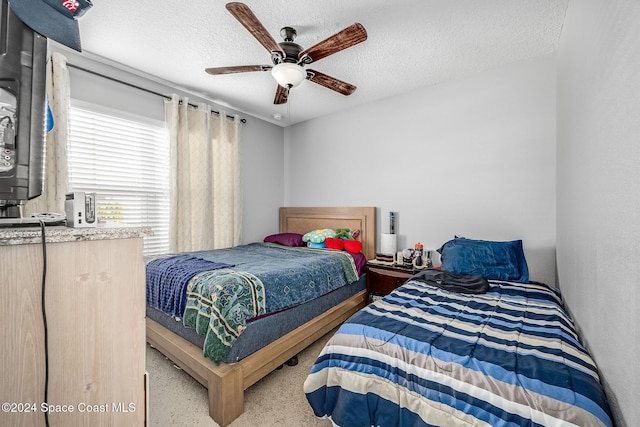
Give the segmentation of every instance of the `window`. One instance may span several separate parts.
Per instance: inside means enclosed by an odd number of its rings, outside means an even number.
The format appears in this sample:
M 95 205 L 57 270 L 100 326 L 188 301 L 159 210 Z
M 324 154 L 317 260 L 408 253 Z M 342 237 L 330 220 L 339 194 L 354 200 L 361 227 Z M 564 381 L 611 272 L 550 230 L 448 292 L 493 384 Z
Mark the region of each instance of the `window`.
M 169 250 L 169 135 L 164 123 L 151 119 L 108 110 L 102 107 L 74 100 L 71 105 L 68 150 L 69 178 L 71 191 L 97 192 L 97 220 L 108 223 L 150 226 L 154 235 L 145 238 L 144 249 L 145 255 L 164 253 Z

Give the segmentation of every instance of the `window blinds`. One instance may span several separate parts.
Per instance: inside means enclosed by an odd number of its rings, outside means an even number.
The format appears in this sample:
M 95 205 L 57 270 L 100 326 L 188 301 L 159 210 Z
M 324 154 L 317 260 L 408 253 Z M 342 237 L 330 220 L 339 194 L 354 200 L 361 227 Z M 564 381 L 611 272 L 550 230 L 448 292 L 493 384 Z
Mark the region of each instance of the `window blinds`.
M 145 238 L 145 256 L 168 252 L 169 228 L 169 135 L 164 123 L 104 110 L 97 106 L 90 106 L 77 102 L 72 102 L 70 113 L 70 123 L 68 148 L 69 178 L 71 191 L 97 192 L 97 217 L 107 223 L 151 226 L 154 235 Z

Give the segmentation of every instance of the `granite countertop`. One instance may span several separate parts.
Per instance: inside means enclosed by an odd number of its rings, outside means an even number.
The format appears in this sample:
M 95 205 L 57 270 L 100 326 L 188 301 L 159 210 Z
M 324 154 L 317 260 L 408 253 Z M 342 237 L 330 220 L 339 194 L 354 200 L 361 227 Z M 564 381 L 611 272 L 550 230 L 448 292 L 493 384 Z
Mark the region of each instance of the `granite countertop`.
M 106 225 L 104 226 L 89 228 L 75 228 L 63 226 L 49 226 L 45 227 L 45 237 L 47 243 L 56 243 L 78 241 L 86 241 L 134 238 L 154 235 L 150 227 L 146 226 L 112 226 Z M 37 243 L 41 243 L 41 228 L 38 226 L 32 227 L 0 228 L 0 246 L 17 245 Z

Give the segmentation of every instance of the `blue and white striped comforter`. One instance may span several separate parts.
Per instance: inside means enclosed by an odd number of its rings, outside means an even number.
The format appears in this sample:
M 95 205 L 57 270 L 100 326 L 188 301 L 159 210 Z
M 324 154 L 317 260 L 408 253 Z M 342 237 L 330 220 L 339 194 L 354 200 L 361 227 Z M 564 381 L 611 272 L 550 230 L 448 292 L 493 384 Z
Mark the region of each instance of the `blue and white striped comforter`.
M 342 427 L 373 426 L 612 426 L 610 414 L 593 361 L 580 343 L 572 321 L 564 310 L 559 294 L 545 285 L 490 281 L 491 288 L 486 294 L 476 295 L 453 293 L 411 279 L 391 294 L 361 310 L 344 323 L 323 349 L 304 384 L 304 390 L 316 416 L 330 418 L 334 424 Z

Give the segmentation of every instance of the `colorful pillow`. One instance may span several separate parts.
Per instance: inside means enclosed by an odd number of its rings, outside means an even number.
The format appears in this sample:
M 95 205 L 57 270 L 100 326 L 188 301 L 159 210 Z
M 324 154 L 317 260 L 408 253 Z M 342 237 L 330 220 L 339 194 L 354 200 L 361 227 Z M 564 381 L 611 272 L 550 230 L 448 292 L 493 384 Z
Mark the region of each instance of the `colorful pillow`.
M 324 243 L 327 237 L 335 237 L 335 231 L 331 229 L 316 229 L 305 234 L 302 238 L 303 242 L 310 243 Z
M 523 251 L 522 240 L 500 242 L 468 239 L 456 237 L 443 245 L 438 251 L 441 255 L 441 270 L 458 274 L 479 275 L 487 279 L 511 281 L 515 282 L 528 283 L 529 279 L 528 267 Z
M 277 234 L 270 235 L 264 238 L 264 242 L 280 244 L 280 245 L 294 247 L 304 246 L 303 238 L 303 234 L 293 233 L 279 233 Z

